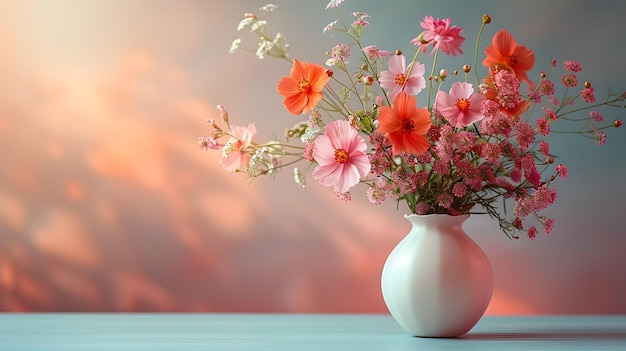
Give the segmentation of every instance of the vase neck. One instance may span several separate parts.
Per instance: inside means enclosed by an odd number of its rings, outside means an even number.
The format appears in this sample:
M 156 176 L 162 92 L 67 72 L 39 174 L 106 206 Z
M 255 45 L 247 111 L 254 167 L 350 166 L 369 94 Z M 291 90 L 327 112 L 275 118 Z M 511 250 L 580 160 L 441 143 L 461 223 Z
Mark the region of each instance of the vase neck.
M 438 214 L 420 215 L 412 214 L 410 215 L 405 215 L 405 218 L 410 221 L 413 226 L 424 226 L 433 228 L 436 227 L 462 227 L 463 223 L 469 218 L 469 214 L 454 216 L 449 215 L 445 214 Z

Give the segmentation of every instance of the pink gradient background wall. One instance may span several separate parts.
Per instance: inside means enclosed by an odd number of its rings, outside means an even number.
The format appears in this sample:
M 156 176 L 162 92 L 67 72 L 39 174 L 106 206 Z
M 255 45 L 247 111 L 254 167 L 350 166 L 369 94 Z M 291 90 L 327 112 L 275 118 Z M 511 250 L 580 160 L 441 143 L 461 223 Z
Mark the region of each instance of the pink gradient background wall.
M 255 121 L 261 137 L 269 137 L 297 121 L 282 108 L 274 87 L 280 76 L 288 72 L 289 64 L 270 59 L 259 62 L 252 53 L 227 54 L 231 41 L 240 34 L 248 46 L 256 43 L 235 28 L 242 15 L 266 3 L 258 1 L 1 0 L 0 5 L 0 289 L 0 311 L 194 311 L 247 312 L 386 312 L 378 286 L 384 258 L 410 227 L 392 202 L 379 207 L 369 204 L 361 191 L 355 193 L 352 203 L 345 203 L 310 179 L 305 191 L 293 183 L 289 169 L 276 177 L 256 180 L 250 188 L 244 176 L 227 174 L 218 166 L 219 154 L 200 151 L 195 139 L 210 132 L 203 120 L 218 117 L 215 104 L 227 106 L 236 125 Z M 485 250 L 493 266 L 497 285 L 487 314 L 626 313 L 626 236 L 624 232 L 625 131 L 611 129 L 607 144 L 601 148 L 582 138 L 556 138 L 552 148 L 570 168 L 570 178 L 559 186 L 559 204 L 548 212 L 558 219 L 554 233 L 529 240 L 509 241 L 487 216 L 473 216 L 465 228 Z M 342 7 L 345 14 L 358 9 L 372 14 L 370 39 L 387 50 L 412 48 L 406 43 L 419 33 L 418 21 L 426 15 L 453 18 L 454 23 L 467 28 L 465 51 L 473 54 L 473 39 L 484 11 L 492 15 L 483 44 L 503 26 L 537 54 L 536 75 L 554 58 L 581 60 L 586 80 L 597 81 L 597 93 L 604 93 L 603 82 L 612 82 L 613 91 L 626 90 L 625 55 L 623 47 L 625 3 L 608 1 L 440 1 L 390 2 L 347 0 Z M 291 43 L 292 56 L 323 62 L 323 53 L 339 40 L 322 34 L 321 29 L 335 17 L 323 1 L 275 1 L 280 9 L 273 14 L 274 28 L 281 31 Z

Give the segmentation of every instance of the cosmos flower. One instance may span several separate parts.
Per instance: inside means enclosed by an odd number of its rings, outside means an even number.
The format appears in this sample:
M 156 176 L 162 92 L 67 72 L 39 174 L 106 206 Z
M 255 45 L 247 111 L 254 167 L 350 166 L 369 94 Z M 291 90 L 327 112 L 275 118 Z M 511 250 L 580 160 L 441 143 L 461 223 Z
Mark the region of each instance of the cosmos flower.
M 428 45 L 433 44 L 433 48 L 432 53 L 439 49 L 448 55 L 456 56 L 457 52 L 462 55 L 463 53 L 461 47 L 465 39 L 460 33 L 464 30 L 460 27 L 456 26 L 451 26 L 451 18 L 441 19 L 436 19 L 431 16 L 426 16 L 420 24 L 424 31 L 410 42 L 421 47 L 423 51 L 426 51 Z
M 461 128 L 468 126 L 480 120 L 485 117 L 481 112 L 482 102 L 486 99 L 484 95 L 479 93 L 475 93 L 472 84 L 464 82 L 454 82 L 450 89 L 449 94 L 443 91 L 437 93 L 435 105 L 436 110 L 454 127 Z
M 388 90 L 387 95 L 390 101 L 394 101 L 399 92 L 403 91 L 411 95 L 417 95 L 426 85 L 424 77 L 425 71 L 424 65 L 417 62 L 414 64 L 410 64 L 407 68 L 405 56 L 401 55 L 395 55 L 389 59 L 388 65 L 389 69 L 380 73 L 380 86 L 384 89 Z
M 322 66 L 301 61 L 294 59 L 293 66 L 289 76 L 285 76 L 281 78 L 277 86 L 277 90 L 280 95 L 284 97 L 283 104 L 291 114 L 297 115 L 311 111 L 315 106 L 323 97 L 322 91 L 325 85 L 329 82 L 330 78 Z
M 243 170 L 247 168 L 250 157 L 249 153 L 245 152 L 247 148 L 251 145 L 253 139 L 257 132 L 256 126 L 251 122 L 247 127 L 235 126 L 232 127 L 232 136 L 226 144 L 222 148 L 222 157 L 220 161 L 221 166 L 226 170 L 229 171 Z
M 350 122 L 343 120 L 337 120 L 327 125 L 324 130 L 324 134 L 319 136 L 316 140 L 313 149 L 313 156 L 318 165 L 313 171 L 312 176 L 316 179 L 324 186 L 334 186 L 337 193 L 342 194 L 347 192 L 370 172 L 371 167 L 368 156 L 365 153 L 367 146 L 363 138 L 359 135 L 358 131 L 351 126 Z
M 425 135 L 432 123 L 428 109 L 424 108 L 418 108 L 416 98 L 404 92 L 400 92 L 393 102 L 391 107 L 387 106 L 380 107 L 378 118 L 380 124 L 379 131 L 384 133 L 391 142 L 393 155 L 399 155 L 403 152 L 418 155 L 429 149 L 431 145 Z
M 517 45 L 516 41 L 512 35 L 505 29 L 501 29 L 494 36 L 492 40 L 492 44 L 485 49 L 486 58 L 483 61 L 483 65 L 489 68 L 491 76 L 494 76 L 497 71 L 503 69 L 508 70 L 515 74 L 520 81 L 526 81 L 532 89 L 534 85 L 527 76 L 527 72 L 533 68 L 535 59 L 534 52 L 521 45 Z

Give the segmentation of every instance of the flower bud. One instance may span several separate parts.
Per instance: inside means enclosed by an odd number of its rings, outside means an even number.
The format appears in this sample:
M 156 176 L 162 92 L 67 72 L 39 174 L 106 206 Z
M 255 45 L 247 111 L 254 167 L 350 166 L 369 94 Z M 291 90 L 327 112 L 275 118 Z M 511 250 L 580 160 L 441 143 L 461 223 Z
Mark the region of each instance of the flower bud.
M 333 75 L 333 71 L 330 69 L 326 69 L 325 73 L 326 73 L 328 77 L 332 77 Z
M 482 21 L 484 24 L 488 24 L 491 23 L 492 19 L 488 14 L 483 14 L 482 17 Z
M 397 55 L 402 55 L 402 51 L 400 50 L 396 50 L 395 53 Z
M 224 122 L 228 122 L 228 113 L 225 108 L 221 105 L 218 105 L 216 106 L 220 113 L 220 116 Z
M 439 74 L 442 80 L 446 80 L 445 79 L 448 75 L 448 70 L 444 69 L 441 69 Z
M 591 87 L 591 83 L 587 81 L 584 82 L 584 86 L 587 90 L 588 89 Z
M 618 119 L 616 119 L 613 124 L 615 125 L 613 126 L 617 128 L 622 126 L 622 121 Z
M 467 65 L 467 64 L 463 66 L 463 71 L 466 73 L 468 73 L 471 69 L 470 65 Z
M 545 79 L 547 76 L 548 75 L 544 72 L 541 72 L 540 75 L 541 79 Z

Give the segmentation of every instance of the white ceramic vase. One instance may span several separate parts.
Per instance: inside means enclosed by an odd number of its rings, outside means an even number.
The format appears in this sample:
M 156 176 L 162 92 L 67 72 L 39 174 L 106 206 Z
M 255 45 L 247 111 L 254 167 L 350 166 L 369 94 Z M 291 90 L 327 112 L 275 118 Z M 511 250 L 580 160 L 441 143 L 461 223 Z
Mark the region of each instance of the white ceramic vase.
M 381 283 L 383 297 L 390 313 L 401 327 L 412 335 L 420 337 L 458 337 L 470 331 L 483 315 L 491 299 L 493 288 L 493 276 L 490 263 L 482 250 L 463 230 L 462 226 L 470 215 L 453 216 L 440 214 L 430 215 L 413 215 L 404 215 L 412 224 L 411 230 L 392 251 L 386 261 L 383 269 Z

